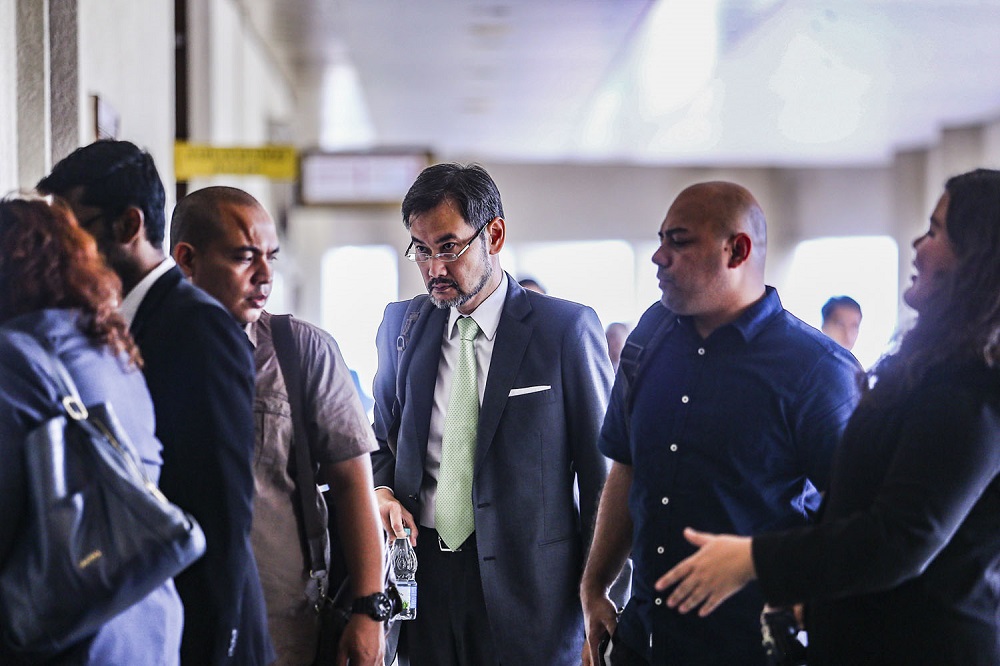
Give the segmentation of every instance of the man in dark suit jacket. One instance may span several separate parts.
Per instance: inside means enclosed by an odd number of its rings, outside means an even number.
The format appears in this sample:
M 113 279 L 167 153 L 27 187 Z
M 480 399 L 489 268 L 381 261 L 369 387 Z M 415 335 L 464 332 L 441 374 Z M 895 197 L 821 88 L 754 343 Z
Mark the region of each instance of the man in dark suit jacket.
M 151 156 L 129 142 L 101 141 L 74 151 L 37 185 L 39 190 L 62 196 L 71 204 L 81 226 L 93 235 L 104 257 L 121 279 L 125 296 L 121 308 L 144 358 L 144 374 L 154 403 L 157 436 L 163 444 L 163 466 L 159 485 L 168 497 L 196 517 L 206 534 L 207 554 L 175 579 L 184 606 L 185 616 L 181 663 L 193 666 L 221 664 L 269 664 L 275 659 L 268 635 L 262 594 L 249 538 L 254 487 L 251 466 L 254 441 L 252 408 L 253 392 L 253 364 L 249 342 L 231 315 L 214 299 L 188 282 L 162 249 L 165 227 L 164 190 Z
M 505 242 L 505 222 L 498 188 L 482 167 L 442 164 L 423 170 L 403 201 L 403 220 L 412 237 L 406 256 L 417 263 L 430 296 L 388 306 L 378 334 L 379 368 L 375 383 L 375 428 L 380 447 L 372 459 L 383 524 L 399 539 L 407 526 L 417 547 L 419 600 L 416 620 L 406 622 L 400 642 L 401 663 L 422 666 L 509 664 L 548 666 L 579 663 L 584 636 L 578 586 L 607 462 L 595 447 L 610 388 L 611 372 L 603 330 L 592 308 L 527 291 L 501 269 L 498 255 Z M 457 494 L 474 518 L 471 536 L 452 538 L 436 529 L 443 520 L 441 497 L 451 495 L 452 472 L 441 474 L 454 460 L 446 435 L 453 380 L 462 375 L 462 345 L 455 321 L 469 315 L 480 332 L 474 338 L 479 409 L 471 443 L 471 484 Z

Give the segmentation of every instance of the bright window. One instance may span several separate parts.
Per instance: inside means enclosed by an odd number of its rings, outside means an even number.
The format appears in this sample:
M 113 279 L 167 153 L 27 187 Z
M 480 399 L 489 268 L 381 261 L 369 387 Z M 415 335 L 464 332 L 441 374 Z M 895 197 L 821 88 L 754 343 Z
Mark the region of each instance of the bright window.
M 549 295 L 588 305 L 596 311 L 604 326 L 614 321 L 635 322 L 646 306 L 636 304 L 635 255 L 631 245 L 619 240 L 602 241 L 537 243 L 517 245 L 516 278 L 534 277 L 543 285 Z
M 870 368 L 885 350 L 897 326 L 898 296 L 898 247 L 894 239 L 886 236 L 861 236 L 857 237 L 828 237 L 801 242 L 794 251 L 785 285 L 777 285 L 784 307 L 801 319 L 817 328 L 821 327 L 821 308 L 830 296 L 848 295 L 861 305 L 863 317 L 857 342 L 853 352 L 865 368 Z
M 398 299 L 398 250 L 390 246 L 347 246 L 329 250 L 324 255 L 321 268 L 322 290 L 321 322 L 323 327 L 334 335 L 349 367 L 357 372 L 362 387 L 370 396 L 372 384 L 377 367 L 377 354 L 375 346 L 376 333 L 386 305 Z

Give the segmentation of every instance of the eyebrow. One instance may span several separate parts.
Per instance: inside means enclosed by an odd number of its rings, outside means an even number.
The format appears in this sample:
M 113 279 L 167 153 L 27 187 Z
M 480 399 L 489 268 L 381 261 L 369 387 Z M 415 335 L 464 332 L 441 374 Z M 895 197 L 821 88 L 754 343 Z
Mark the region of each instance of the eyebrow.
M 241 246 L 238 246 L 231 248 L 230 252 L 237 253 L 249 252 L 254 254 L 265 255 L 263 254 L 272 255 L 278 253 L 280 250 L 280 246 L 278 246 L 266 253 L 259 247 L 252 245 L 245 245 Z
M 675 236 L 690 232 L 687 228 L 681 227 L 676 227 L 665 231 L 659 231 L 657 234 L 660 240 L 673 239 Z
M 452 241 L 458 239 L 459 237 L 453 233 L 449 232 L 449 233 L 443 235 L 438 238 L 435 244 L 439 245 L 445 242 Z M 415 244 L 428 245 L 431 244 L 416 237 L 411 234 L 411 242 Z

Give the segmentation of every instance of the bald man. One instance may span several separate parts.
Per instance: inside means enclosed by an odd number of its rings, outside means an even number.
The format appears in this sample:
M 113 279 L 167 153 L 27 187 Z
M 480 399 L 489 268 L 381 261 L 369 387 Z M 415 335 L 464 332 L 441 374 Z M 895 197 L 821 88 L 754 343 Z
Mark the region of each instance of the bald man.
M 748 586 L 708 618 L 676 613 L 653 587 L 656 579 L 695 549 L 683 538 L 684 527 L 746 535 L 805 524 L 812 518 L 828 481 L 833 449 L 857 401 L 857 361 L 839 345 L 784 310 L 774 288 L 765 285 L 766 223 L 762 209 L 749 191 L 733 182 L 706 182 L 688 187 L 673 201 L 659 230 L 660 246 L 652 256 L 663 297 L 644 314 L 626 343 L 600 440 L 600 449 L 614 461 L 599 507 L 595 534 L 581 586 L 588 638 L 583 657 L 584 664 L 597 663 L 600 639 L 611 633 L 610 663 L 616 666 L 635 664 L 765 664 L 758 619 L 765 602 L 756 586 Z M 634 562 L 633 595 L 619 619 L 607 593 L 630 551 Z
M 337 344 L 327 332 L 295 318 L 289 321 L 299 364 L 301 405 L 291 405 L 272 336 L 272 316 L 263 309 L 271 292 L 274 262 L 280 248 L 272 216 L 248 193 L 231 187 L 211 187 L 193 192 L 179 202 L 172 217 L 173 256 L 187 278 L 219 300 L 245 330 L 253 347 L 256 375 L 253 419 L 256 439 L 253 472 L 255 492 L 251 537 L 266 601 L 269 631 L 281 666 L 309 666 L 314 663 L 319 635 L 315 584 L 311 576 L 308 550 L 301 535 L 306 534 L 293 466 L 293 425 L 289 414 L 299 409 L 309 442 L 294 442 L 294 447 L 307 445 L 318 483 L 329 485 L 340 541 L 355 598 L 354 610 L 339 645 L 339 662 L 362 666 L 382 666 L 385 647 L 380 623 L 388 619 L 387 600 L 382 588 L 382 537 L 376 509 L 369 453 L 377 448 L 374 435 Z M 325 526 L 326 506 L 322 505 L 320 514 Z

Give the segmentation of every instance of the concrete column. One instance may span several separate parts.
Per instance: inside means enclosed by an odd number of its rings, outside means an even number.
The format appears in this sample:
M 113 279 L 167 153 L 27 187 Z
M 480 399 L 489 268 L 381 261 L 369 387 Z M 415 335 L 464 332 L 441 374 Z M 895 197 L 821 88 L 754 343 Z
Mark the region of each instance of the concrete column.
M 49 90 L 48 0 L 17 0 L 16 16 L 17 70 L 17 146 L 19 187 L 30 188 L 50 170 L 51 148 Z
M 51 132 L 51 164 L 59 161 L 80 145 L 81 141 L 78 29 L 78 0 L 49 0 L 49 18 L 48 29 L 50 48 L 50 70 L 49 74 L 50 90 Z
M 17 168 L 18 164 L 17 145 L 17 61 L 16 0 L 0 0 L 0 192 L 7 192 L 17 187 Z

